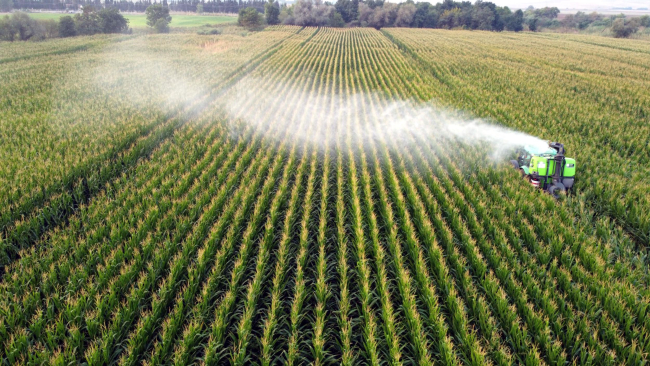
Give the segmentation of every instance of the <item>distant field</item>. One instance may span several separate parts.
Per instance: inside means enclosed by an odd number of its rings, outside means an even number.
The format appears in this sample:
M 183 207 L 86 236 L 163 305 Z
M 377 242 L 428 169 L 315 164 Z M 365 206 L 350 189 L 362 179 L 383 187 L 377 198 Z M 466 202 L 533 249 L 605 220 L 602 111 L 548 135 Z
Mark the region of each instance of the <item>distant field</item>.
M 236 17 L 226 16 L 198 15 L 188 15 L 172 14 L 172 22 L 170 25 L 173 27 L 197 27 L 209 24 L 220 24 L 234 22 Z M 129 25 L 136 28 L 141 27 L 146 27 L 146 16 L 143 14 L 123 14 L 129 21 Z M 56 13 L 30 13 L 30 16 L 36 19 L 58 19 L 62 16 L 72 14 Z

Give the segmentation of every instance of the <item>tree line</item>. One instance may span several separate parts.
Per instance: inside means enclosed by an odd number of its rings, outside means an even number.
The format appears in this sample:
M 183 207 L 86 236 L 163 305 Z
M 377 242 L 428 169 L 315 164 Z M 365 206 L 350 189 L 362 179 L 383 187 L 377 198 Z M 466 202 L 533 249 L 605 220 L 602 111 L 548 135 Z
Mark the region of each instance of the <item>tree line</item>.
M 113 33 L 132 33 L 128 25 L 129 21 L 120 12 L 117 8 L 109 7 L 97 9 L 91 5 L 85 5 L 82 12 L 73 16 L 66 15 L 56 20 L 39 20 L 31 18 L 27 13 L 17 12 L 0 18 L 0 40 L 9 41 L 43 40 L 48 38 L 69 37 L 80 35 L 108 34 Z M 153 4 L 146 9 L 147 25 L 160 33 L 165 33 L 169 31 L 169 24 L 172 20 L 168 8 L 159 4 Z
M 258 28 L 264 24 L 278 24 L 308 26 L 328 26 L 332 27 L 355 26 L 380 28 L 387 27 L 402 27 L 460 29 L 498 31 L 508 30 L 517 32 L 522 30 L 537 31 L 544 29 L 571 29 L 582 30 L 592 27 L 608 28 L 614 37 L 626 37 L 638 31 L 639 27 L 650 27 L 650 16 L 645 16 L 627 19 L 624 15 L 607 16 L 596 13 L 587 14 L 583 12 L 568 15 L 558 20 L 560 10 L 556 7 L 547 7 L 536 9 L 531 6 L 524 11 L 520 10 L 513 11 L 506 6 L 500 7 L 491 2 L 478 0 L 473 3 L 466 1 L 445 0 L 434 5 L 427 2 L 415 2 L 411 0 L 398 4 L 388 2 L 384 0 L 337 0 L 334 4 L 320 0 L 298 0 L 294 5 L 278 4 L 277 0 L 269 0 L 265 5 L 265 17 L 255 13 L 254 9 L 240 9 L 239 24 L 251 28 Z
M 416 3 L 412 0 L 397 4 L 381 0 L 338 0 L 334 4 L 320 0 L 298 0 L 293 6 L 279 5 L 276 0 L 270 0 L 265 6 L 265 19 L 268 24 L 281 24 L 307 26 L 330 26 L 335 27 L 350 26 L 373 27 L 377 29 L 388 27 L 444 28 L 450 29 L 455 28 L 472 29 L 494 31 L 520 31 L 524 29 L 524 14 L 522 10 L 511 11 L 508 7 L 501 7 L 491 2 L 479 0 L 475 2 L 446 0 L 434 5 L 427 2 L 420 2 Z M 251 17 L 252 13 L 241 10 L 240 16 L 247 14 Z
M 305 26 L 327 26 L 334 27 L 355 26 L 380 28 L 387 27 L 403 27 L 461 29 L 496 31 L 521 31 L 525 29 L 536 31 L 543 28 L 572 28 L 583 30 L 592 27 L 607 27 L 615 37 L 628 37 L 642 27 L 650 27 L 650 16 L 627 19 L 624 15 L 606 16 L 596 13 L 587 14 L 580 12 L 557 19 L 561 11 L 556 7 L 534 8 L 512 11 L 507 7 L 500 7 L 491 2 L 477 0 L 473 3 L 466 1 L 445 0 L 434 5 L 427 2 L 415 3 L 411 0 L 398 4 L 388 2 L 384 0 L 338 0 L 334 3 L 317 0 L 299 0 L 293 5 L 279 4 L 277 0 L 260 1 L 254 0 L 200 1 L 194 0 L 179 0 L 171 2 L 154 3 L 150 0 L 128 1 L 105 0 L 104 7 L 96 0 L 77 0 L 74 6 L 80 6 L 84 12 L 71 16 L 64 16 L 58 22 L 54 20 L 34 20 L 22 12 L 0 18 L 0 40 L 34 40 L 48 38 L 101 33 L 117 33 L 129 31 L 128 22 L 119 12 L 126 10 L 137 11 L 141 9 L 155 20 L 147 23 L 158 32 L 168 32 L 171 19 L 169 15 L 170 10 L 195 11 L 201 14 L 218 8 L 226 11 L 239 9 L 239 25 L 252 29 L 259 29 L 265 25 L 281 24 Z M 0 10 L 5 11 L 21 0 L 0 0 Z M 42 4 L 62 4 L 55 0 L 43 0 Z M 92 5 L 91 1 L 100 5 Z
M 581 31 L 592 29 L 609 29 L 614 37 L 621 38 L 625 38 L 638 31 L 640 27 L 650 27 L 650 16 L 646 15 L 640 17 L 628 18 L 623 14 L 615 15 L 605 15 L 594 12 L 588 14 L 584 12 L 578 12 L 574 14 L 569 14 L 561 19 L 557 19 L 561 11 L 556 7 L 549 7 L 536 9 L 531 6 L 524 13 L 524 23 L 528 26 L 529 30 L 534 31 L 544 28 L 557 30 L 562 29 L 571 29 Z

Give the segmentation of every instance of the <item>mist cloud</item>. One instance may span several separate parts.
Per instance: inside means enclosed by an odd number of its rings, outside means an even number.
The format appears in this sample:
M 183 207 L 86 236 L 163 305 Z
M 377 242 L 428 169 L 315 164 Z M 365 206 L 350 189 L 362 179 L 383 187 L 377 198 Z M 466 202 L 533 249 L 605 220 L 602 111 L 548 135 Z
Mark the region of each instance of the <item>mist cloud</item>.
M 359 93 L 351 95 L 322 95 L 301 90 L 283 85 L 276 85 L 268 90 L 253 93 L 249 92 L 264 83 L 254 80 L 249 80 L 234 87 L 221 103 L 232 120 L 238 120 L 250 125 L 271 124 L 286 130 L 286 135 L 290 138 L 305 144 L 326 145 L 335 145 L 350 138 L 363 142 L 373 141 L 395 143 L 399 148 L 413 143 L 415 137 L 440 143 L 448 143 L 452 142 L 487 147 L 491 159 L 503 159 L 518 147 L 529 145 L 541 148 L 548 147 L 547 142 L 537 137 L 501 126 L 485 119 L 470 118 L 462 113 L 438 107 L 433 103 L 417 103 L 411 100 L 387 101 L 378 95 Z M 305 130 L 298 130 L 296 127 L 302 124 L 309 127 Z M 251 103 L 252 93 L 256 99 Z

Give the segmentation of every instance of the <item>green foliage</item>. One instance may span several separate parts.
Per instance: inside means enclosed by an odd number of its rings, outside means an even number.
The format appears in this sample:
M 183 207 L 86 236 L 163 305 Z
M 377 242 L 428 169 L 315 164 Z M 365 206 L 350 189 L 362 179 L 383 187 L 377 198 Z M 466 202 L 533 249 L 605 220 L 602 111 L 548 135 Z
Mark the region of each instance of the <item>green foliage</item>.
M 451 29 L 457 28 L 496 31 L 508 30 L 517 32 L 523 30 L 524 15 L 522 11 L 513 12 L 507 7 L 500 7 L 491 2 L 478 1 L 474 3 L 449 0 L 433 5 L 427 2 L 421 2 L 415 3 L 411 0 L 398 4 L 383 1 L 376 1 L 338 0 L 333 7 L 326 2 L 307 0 L 300 0 L 293 6 L 284 7 L 280 15 L 281 21 L 285 24 L 292 24 L 306 26 L 322 26 L 333 22 L 340 24 L 333 17 L 332 12 L 340 13 L 345 23 L 350 26 L 373 27 L 377 29 L 388 27 L 444 28 Z M 551 15 L 555 12 L 551 10 L 538 13 Z M 332 21 L 328 21 L 322 16 L 328 14 Z
M 496 13 L 490 8 L 486 6 L 482 6 L 478 7 L 475 7 L 472 17 L 472 21 L 474 22 L 476 29 L 481 30 L 494 30 L 497 17 Z
M 15 12 L 9 16 L 0 17 L 0 40 L 11 41 L 17 40 L 21 41 L 34 40 L 41 40 L 50 37 L 56 36 L 56 31 L 52 27 L 52 23 L 47 21 L 38 21 L 29 17 L 29 15 L 23 12 Z
M 340 28 L 345 26 L 345 22 L 342 16 L 338 11 L 335 11 L 330 14 L 329 26 L 332 27 L 336 28 Z
M 536 31 L 541 28 L 552 29 L 561 32 L 571 29 L 592 33 L 596 32 L 601 33 L 605 30 L 609 30 L 614 37 L 619 38 L 625 38 L 636 32 L 639 26 L 643 26 L 650 17 L 647 16 L 628 19 L 623 14 L 608 16 L 594 12 L 588 14 L 584 12 L 579 11 L 574 14 L 567 14 L 560 20 L 556 19 L 560 9 L 554 8 L 548 8 L 536 9 L 529 7 L 523 15 L 523 22 L 527 25 L 530 31 Z M 514 27 L 518 28 L 519 16 L 515 19 L 506 19 L 506 27 L 510 29 Z M 513 24 L 508 25 L 509 21 Z
M 274 25 L 279 24 L 280 20 L 279 18 L 280 12 L 280 8 L 278 2 L 273 0 L 269 0 L 265 5 L 265 13 L 266 23 L 270 25 Z
M 206 28 L 198 31 L 197 34 L 202 35 L 217 35 L 221 34 L 221 31 L 218 29 L 210 28 Z
M 11 23 L 12 41 L 14 37 L 19 40 L 25 41 L 33 38 L 37 38 L 39 34 L 39 30 L 38 23 L 34 20 L 29 17 L 28 14 L 22 12 L 12 13 L 10 24 Z
M 11 28 L 13 33 L 17 39 L 21 41 L 25 41 L 31 39 L 35 39 L 39 37 L 40 29 L 37 22 L 29 17 L 26 13 L 19 12 L 11 14 Z
M 43 36 L 47 39 L 60 37 L 59 32 L 59 23 L 56 21 L 52 19 L 47 19 L 49 20 L 44 20 L 39 22 L 43 30 Z
M 7 15 L 0 17 L 0 40 L 5 41 L 13 41 L 14 37 L 13 29 L 12 29 L 10 17 Z
M 157 33 L 168 33 L 169 31 L 169 23 L 166 19 L 162 18 L 160 18 L 154 23 L 153 27 Z
M 238 24 L 243 27 L 247 28 L 249 30 L 260 30 L 264 24 L 264 20 L 262 15 L 255 8 L 251 7 L 240 9 L 238 17 Z
M 122 33 L 128 30 L 128 25 L 129 21 L 121 14 L 117 8 L 113 8 L 109 7 L 103 9 L 98 12 L 99 21 L 102 29 L 102 33 Z
M 560 13 L 560 10 L 556 7 L 543 7 L 545 8 L 535 9 L 530 9 L 526 10 L 526 14 L 531 14 L 538 18 L 552 19 L 556 19 Z
M 462 26 L 461 11 L 459 8 L 455 8 L 446 10 L 441 14 L 439 19 L 437 23 L 440 27 L 450 29 L 456 28 Z
M 639 18 L 639 25 L 645 27 L 650 27 L 650 15 L 644 15 Z
M 519 9 L 513 13 L 507 17 L 506 16 L 505 23 L 505 28 L 510 31 L 519 32 L 523 30 L 524 16 L 523 10 Z
M 387 2 L 382 5 L 372 8 L 365 3 L 360 5 L 359 10 L 359 20 L 361 25 L 373 27 L 378 30 L 384 27 L 388 27 L 393 26 L 398 15 L 399 7 L 392 3 Z M 408 22 L 407 18 L 404 22 Z
M 414 17 L 416 10 L 416 6 L 411 3 L 405 3 L 400 5 L 397 14 L 394 25 L 397 27 L 410 27 L 413 25 Z
M 169 14 L 169 8 L 160 4 L 155 4 L 148 6 L 145 12 L 147 20 L 147 25 L 156 29 L 168 29 L 168 24 L 172 22 L 172 18 Z M 164 20 L 160 23 L 159 20 Z
M 359 10 L 359 0 L 337 0 L 335 4 L 335 8 L 338 13 L 340 13 L 345 23 L 352 22 L 358 18 Z
M 612 32 L 616 38 L 626 38 L 638 31 L 638 26 L 636 22 L 628 20 L 624 18 L 619 18 L 614 21 L 611 28 Z
M 49 20 L 57 26 L 52 25 L 51 28 L 57 28 L 57 36 L 62 37 L 71 37 L 77 35 L 91 35 L 101 33 L 122 33 L 128 31 L 128 20 L 121 14 L 117 8 L 105 8 L 97 11 L 90 5 L 84 7 L 82 14 L 78 14 L 73 18 L 69 16 L 64 16 L 59 19 L 58 24 L 53 20 Z
M 436 28 L 438 23 L 439 15 L 435 7 L 429 3 L 425 2 L 418 2 L 416 5 L 416 11 L 414 15 L 413 23 L 413 27 L 420 28 Z
M 91 35 L 101 33 L 103 29 L 101 19 L 96 11 L 92 5 L 87 5 L 83 7 L 83 12 L 80 14 L 76 14 L 74 19 L 76 28 L 77 34 L 82 35 Z
M 203 14 L 204 8 L 203 10 L 203 5 L 202 3 L 198 3 L 196 6 L 196 13 L 199 14 Z
M 74 19 L 70 16 L 64 16 L 59 19 L 59 36 L 62 37 L 72 37 L 76 35 L 76 29 Z
M 546 27 L 554 27 L 558 25 L 557 18 L 561 11 L 556 7 L 546 7 L 538 9 L 534 9 L 531 5 L 524 13 L 525 23 L 529 26 L 529 30 L 535 31 L 539 28 Z

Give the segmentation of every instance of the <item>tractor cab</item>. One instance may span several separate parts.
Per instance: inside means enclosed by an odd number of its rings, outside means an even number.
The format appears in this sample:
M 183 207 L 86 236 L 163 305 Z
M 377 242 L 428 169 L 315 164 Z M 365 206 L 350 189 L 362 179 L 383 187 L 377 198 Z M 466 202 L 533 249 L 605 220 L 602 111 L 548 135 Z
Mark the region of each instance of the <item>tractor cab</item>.
M 557 154 L 556 150 L 550 148 L 542 149 L 533 146 L 527 145 L 517 151 L 518 155 L 517 161 L 519 168 L 523 170 L 524 175 L 530 174 L 529 166 L 532 158 L 536 156 L 553 156 Z
M 565 151 L 563 144 L 555 142 L 549 142 L 549 146 L 545 148 L 533 146 L 524 146 L 517 151 L 517 160 L 510 160 L 514 168 L 519 169 L 524 177 L 534 186 L 542 189 L 548 192 L 557 198 L 561 192 L 569 190 L 574 185 L 575 171 L 575 160 L 564 156 Z

